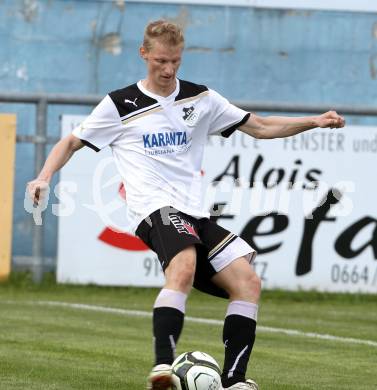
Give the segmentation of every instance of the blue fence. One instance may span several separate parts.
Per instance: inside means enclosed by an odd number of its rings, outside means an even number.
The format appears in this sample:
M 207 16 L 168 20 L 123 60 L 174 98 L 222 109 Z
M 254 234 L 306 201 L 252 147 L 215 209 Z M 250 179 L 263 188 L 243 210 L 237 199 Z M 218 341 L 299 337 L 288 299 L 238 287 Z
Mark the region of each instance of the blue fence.
M 124 4 L 118 1 L 19 1 L 3 0 L 0 5 L 0 92 L 36 92 L 104 95 L 107 91 L 132 83 L 145 75 L 144 65 L 138 54 L 145 24 L 157 18 L 168 18 L 184 26 L 186 37 L 186 51 L 179 77 L 206 84 L 232 100 L 318 104 L 372 106 L 377 103 L 377 21 L 374 13 L 281 10 L 218 6 L 198 6 L 134 2 Z M 34 145 L 22 143 L 17 145 L 13 247 L 13 255 L 30 255 L 32 250 L 32 219 L 23 209 L 25 183 L 34 177 Z M 0 112 L 17 112 L 19 135 L 35 134 L 36 113 L 34 108 L 27 105 L 1 103 Z M 88 113 L 90 109 L 86 107 L 55 105 L 48 109 L 47 126 L 49 136 L 56 137 L 59 133 L 59 118 L 63 113 L 78 114 Z M 54 258 L 56 251 L 56 217 L 46 214 L 45 256 Z M 360 116 L 350 119 L 355 123 L 375 124 L 375 119 Z

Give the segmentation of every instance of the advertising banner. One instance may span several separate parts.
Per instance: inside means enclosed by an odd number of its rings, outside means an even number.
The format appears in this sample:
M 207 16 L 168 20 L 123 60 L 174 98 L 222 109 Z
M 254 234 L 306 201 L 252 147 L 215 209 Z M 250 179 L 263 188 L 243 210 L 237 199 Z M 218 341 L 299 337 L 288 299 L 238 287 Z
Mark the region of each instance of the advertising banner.
M 14 182 L 15 164 L 16 127 L 16 115 L 12 114 L 0 114 L 0 176 L 2 180 L 2 190 L 0 193 L 0 275 L 0 281 L 8 280 L 11 268 L 11 258 L 13 215 Z
M 269 140 L 257 140 L 238 132 L 227 139 L 215 136 L 209 138 L 203 165 L 204 190 L 203 195 L 206 207 L 219 224 L 241 236 L 258 251 L 255 267 L 262 279 L 264 287 L 298 290 L 377 292 L 377 205 L 375 201 L 376 184 L 374 178 L 373 168 L 377 161 L 377 127 L 348 126 L 341 130 L 315 129 L 289 138 Z M 163 277 L 156 255 L 129 232 L 126 215 L 127 204 L 126 199 L 127 188 L 123 186 L 108 148 L 97 154 L 87 147 L 78 152 L 62 170 L 59 186 L 55 190 L 61 204 L 52 206 L 59 219 L 58 282 L 91 283 L 110 285 L 159 286 L 163 285 Z M 76 116 L 62 116 L 62 134 L 68 134 L 84 118 Z

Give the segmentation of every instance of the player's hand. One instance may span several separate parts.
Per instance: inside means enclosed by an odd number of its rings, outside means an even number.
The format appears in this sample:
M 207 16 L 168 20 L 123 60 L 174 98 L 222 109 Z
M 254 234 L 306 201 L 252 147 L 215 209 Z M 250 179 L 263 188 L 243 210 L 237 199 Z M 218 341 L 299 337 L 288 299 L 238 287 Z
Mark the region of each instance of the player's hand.
M 45 180 L 37 179 L 34 180 L 27 183 L 27 190 L 29 195 L 33 202 L 33 207 L 37 207 L 43 199 L 46 193 L 48 192 L 49 188 L 49 182 Z
M 343 117 L 338 114 L 334 111 L 329 111 L 317 117 L 317 123 L 318 127 L 323 128 L 341 128 L 345 126 L 345 121 Z

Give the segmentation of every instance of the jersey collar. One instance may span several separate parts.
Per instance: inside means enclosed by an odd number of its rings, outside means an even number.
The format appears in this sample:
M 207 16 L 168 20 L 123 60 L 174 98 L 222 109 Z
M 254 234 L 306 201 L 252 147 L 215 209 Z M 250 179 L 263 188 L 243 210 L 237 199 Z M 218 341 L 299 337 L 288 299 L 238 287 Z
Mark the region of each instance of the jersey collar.
M 172 94 L 166 97 L 161 96 L 153 93 L 147 90 L 142 84 L 142 80 L 141 80 L 137 82 L 137 86 L 142 93 L 156 100 L 161 103 L 165 103 L 165 104 L 175 100 L 176 96 L 179 94 L 180 88 L 180 84 L 179 79 L 176 78 L 176 87 Z

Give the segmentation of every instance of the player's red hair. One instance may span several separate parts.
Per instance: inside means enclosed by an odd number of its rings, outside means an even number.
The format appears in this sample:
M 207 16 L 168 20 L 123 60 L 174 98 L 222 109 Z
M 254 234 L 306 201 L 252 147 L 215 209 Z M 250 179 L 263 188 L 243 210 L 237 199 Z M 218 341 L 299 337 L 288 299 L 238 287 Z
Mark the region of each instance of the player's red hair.
M 164 20 L 158 20 L 149 23 L 146 27 L 144 35 L 143 46 L 148 52 L 151 49 L 153 44 L 153 40 L 156 39 L 165 44 L 172 46 L 184 46 L 184 37 L 182 29 L 177 24 Z

